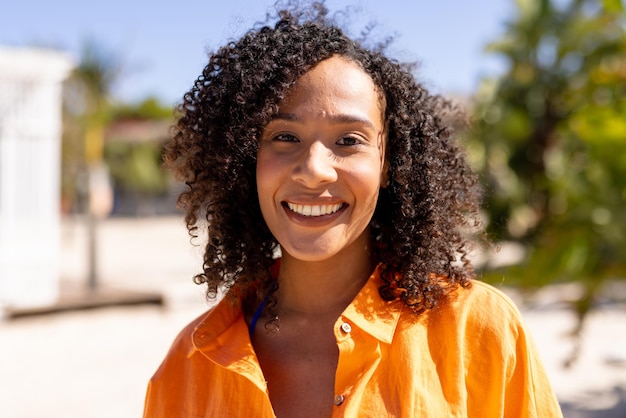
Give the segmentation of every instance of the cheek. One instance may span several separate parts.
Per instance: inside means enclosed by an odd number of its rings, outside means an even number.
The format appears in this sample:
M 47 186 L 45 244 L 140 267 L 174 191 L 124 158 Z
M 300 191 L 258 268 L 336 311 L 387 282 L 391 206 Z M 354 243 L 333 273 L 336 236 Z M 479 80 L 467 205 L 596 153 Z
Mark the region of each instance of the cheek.
M 258 197 L 261 208 L 264 212 L 273 204 L 273 200 L 279 188 L 284 182 L 283 176 L 284 166 L 281 162 L 281 158 L 276 158 L 272 153 L 260 150 L 257 155 L 256 174 L 256 182 Z
M 350 172 L 356 189 L 363 197 L 376 197 L 383 181 L 382 176 L 383 171 L 378 161 L 367 164 L 361 164 Z
M 259 190 L 264 189 L 267 187 L 268 180 L 272 180 L 272 173 L 275 169 L 273 161 L 267 157 L 267 153 L 260 150 L 257 155 L 256 173 L 256 177 L 257 187 Z

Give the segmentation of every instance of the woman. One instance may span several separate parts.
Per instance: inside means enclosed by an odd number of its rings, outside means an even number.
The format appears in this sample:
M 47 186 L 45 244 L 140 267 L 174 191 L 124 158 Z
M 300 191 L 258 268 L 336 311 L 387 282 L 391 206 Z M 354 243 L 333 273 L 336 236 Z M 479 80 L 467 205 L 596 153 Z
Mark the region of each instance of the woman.
M 561 415 L 534 347 L 522 325 L 518 311 L 507 298 L 493 288 L 472 280 L 468 235 L 478 220 L 478 187 L 445 119 L 450 103 L 427 92 L 405 68 L 351 40 L 327 20 L 325 7 L 317 3 L 305 22 L 300 13 L 280 12 L 278 24 L 257 28 L 217 51 L 184 99 L 174 139 L 166 149 L 166 161 L 189 187 L 178 200 L 186 210 L 186 223 L 192 236 L 207 232 L 203 271 L 195 281 L 207 284 L 209 298 L 226 292 L 222 301 L 183 330 L 149 384 L 144 417 L 449 417 L 550 417 Z

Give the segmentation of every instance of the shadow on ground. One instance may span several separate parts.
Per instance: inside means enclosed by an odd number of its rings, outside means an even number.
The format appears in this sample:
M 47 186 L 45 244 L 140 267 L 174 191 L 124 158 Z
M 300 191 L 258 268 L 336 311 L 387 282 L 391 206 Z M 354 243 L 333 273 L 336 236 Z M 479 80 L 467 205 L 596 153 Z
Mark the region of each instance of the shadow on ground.
M 563 412 L 564 418 L 626 418 L 626 387 L 620 386 L 615 386 L 611 391 L 605 392 L 588 392 L 575 401 L 567 402 L 561 402 L 561 407 Z

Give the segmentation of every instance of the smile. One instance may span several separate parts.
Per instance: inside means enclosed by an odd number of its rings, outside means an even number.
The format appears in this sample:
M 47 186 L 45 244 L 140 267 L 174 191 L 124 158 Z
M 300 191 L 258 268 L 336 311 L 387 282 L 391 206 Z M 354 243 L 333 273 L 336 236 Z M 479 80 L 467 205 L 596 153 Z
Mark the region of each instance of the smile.
M 314 205 L 309 205 L 295 204 L 287 202 L 286 201 L 286 205 L 289 210 L 303 216 L 312 217 L 322 216 L 332 214 L 338 212 L 343 206 L 343 204 Z

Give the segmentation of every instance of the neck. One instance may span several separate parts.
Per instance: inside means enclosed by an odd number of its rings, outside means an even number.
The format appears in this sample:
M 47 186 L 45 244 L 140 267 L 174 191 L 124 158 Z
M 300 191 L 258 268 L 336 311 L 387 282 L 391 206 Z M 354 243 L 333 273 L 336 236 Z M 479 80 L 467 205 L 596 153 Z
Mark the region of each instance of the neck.
M 350 303 L 366 282 L 375 266 L 375 262 L 370 255 L 369 244 L 361 247 L 359 251 L 349 251 L 321 261 L 305 261 L 294 258 L 287 254 L 283 254 L 279 275 L 279 281 L 278 300 L 281 311 L 307 315 L 328 314 L 340 314 Z

